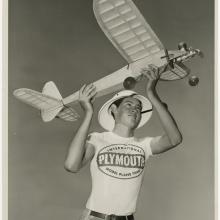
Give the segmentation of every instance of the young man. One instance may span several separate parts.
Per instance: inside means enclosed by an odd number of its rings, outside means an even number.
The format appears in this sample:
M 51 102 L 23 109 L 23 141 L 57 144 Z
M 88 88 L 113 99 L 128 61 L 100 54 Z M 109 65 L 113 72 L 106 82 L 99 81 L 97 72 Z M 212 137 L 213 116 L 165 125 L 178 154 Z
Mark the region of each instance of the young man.
M 143 69 L 142 72 L 148 79 L 146 88 L 146 92 L 148 99 L 130 90 L 125 90 L 118 93 L 111 99 L 105 103 L 99 112 L 98 119 L 101 126 L 109 131 L 101 133 L 91 133 L 87 139 L 89 129 L 93 113 L 93 103 L 96 92 L 94 85 L 83 86 L 80 91 L 80 103 L 85 113 L 83 121 L 75 135 L 70 146 L 65 163 L 65 168 L 72 173 L 79 171 L 81 167 L 89 161 L 91 161 L 92 191 L 86 205 L 85 211 L 80 220 L 100 219 L 117 220 L 133 220 L 137 201 L 144 172 L 145 164 L 150 155 L 162 153 L 180 144 L 182 140 L 181 134 L 171 114 L 158 97 L 156 90 L 156 86 L 159 78 L 159 70 L 152 65 L 147 69 Z M 134 137 L 134 130 L 144 125 L 150 118 L 152 111 L 152 104 L 159 117 L 165 132 L 163 135 L 152 138 L 151 137 L 139 138 Z

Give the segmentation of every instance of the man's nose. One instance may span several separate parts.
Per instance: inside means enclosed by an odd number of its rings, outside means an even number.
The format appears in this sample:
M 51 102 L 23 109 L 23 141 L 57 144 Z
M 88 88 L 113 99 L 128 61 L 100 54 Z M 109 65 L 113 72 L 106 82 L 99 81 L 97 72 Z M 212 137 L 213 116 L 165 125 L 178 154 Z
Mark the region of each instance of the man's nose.
M 136 109 L 133 107 L 132 109 L 131 107 L 131 112 L 134 113 L 136 113 Z

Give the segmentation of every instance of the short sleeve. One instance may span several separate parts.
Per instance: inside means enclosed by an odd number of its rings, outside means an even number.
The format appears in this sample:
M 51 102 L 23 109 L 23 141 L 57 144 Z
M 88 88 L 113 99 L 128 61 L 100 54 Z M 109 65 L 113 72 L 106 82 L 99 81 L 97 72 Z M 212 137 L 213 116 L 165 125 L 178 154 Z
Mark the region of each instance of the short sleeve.
M 153 138 L 154 137 L 147 137 L 142 139 L 142 144 L 144 147 L 146 153 L 148 157 L 153 155 L 152 150 L 150 145 Z
M 94 146 L 96 146 L 97 140 L 97 133 L 95 132 L 91 133 L 90 133 L 87 138 L 86 143 L 91 144 Z

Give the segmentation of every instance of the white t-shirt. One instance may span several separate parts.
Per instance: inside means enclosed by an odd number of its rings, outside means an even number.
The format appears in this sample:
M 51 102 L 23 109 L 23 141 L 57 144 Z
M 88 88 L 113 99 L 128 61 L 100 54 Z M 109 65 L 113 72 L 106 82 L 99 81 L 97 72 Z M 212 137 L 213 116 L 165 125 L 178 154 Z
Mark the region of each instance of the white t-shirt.
M 86 205 L 88 209 L 107 214 L 124 215 L 128 215 L 134 213 L 136 209 L 136 205 L 143 178 L 145 164 L 150 155 L 152 155 L 150 144 L 151 139 L 150 137 L 139 139 L 133 137 L 129 138 L 125 138 L 111 132 L 105 132 L 101 133 L 94 133 L 90 134 L 90 138 L 87 142 L 92 144 L 95 148 L 95 154 L 91 162 L 90 167 L 92 182 L 92 190 Z

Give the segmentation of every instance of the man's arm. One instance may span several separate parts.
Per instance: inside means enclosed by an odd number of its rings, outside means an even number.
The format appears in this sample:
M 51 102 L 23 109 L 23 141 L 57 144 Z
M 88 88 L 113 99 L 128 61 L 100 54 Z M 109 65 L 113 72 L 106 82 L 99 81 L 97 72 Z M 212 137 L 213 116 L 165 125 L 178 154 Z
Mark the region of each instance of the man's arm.
M 85 113 L 85 114 L 84 118 L 73 139 L 68 150 L 64 166 L 66 170 L 72 172 L 76 172 L 88 161 L 93 157 L 94 153 L 94 146 L 90 144 L 86 144 L 86 141 L 88 134 L 89 129 L 93 115 L 93 108 L 92 103 L 93 103 L 96 92 L 96 91 L 95 87 L 91 84 L 87 86 L 85 85 L 80 89 L 79 96 L 79 102 Z
M 171 114 L 161 101 L 156 91 L 156 86 L 159 79 L 159 69 L 154 66 L 149 66 L 149 69 L 145 69 L 141 71 L 148 79 L 146 90 L 148 98 L 151 102 L 159 117 L 162 125 L 164 129 L 165 133 L 164 135 L 156 137 L 151 141 L 151 149 L 153 154 L 159 154 L 164 152 L 178 145 L 182 142 L 182 136 L 174 119 Z

